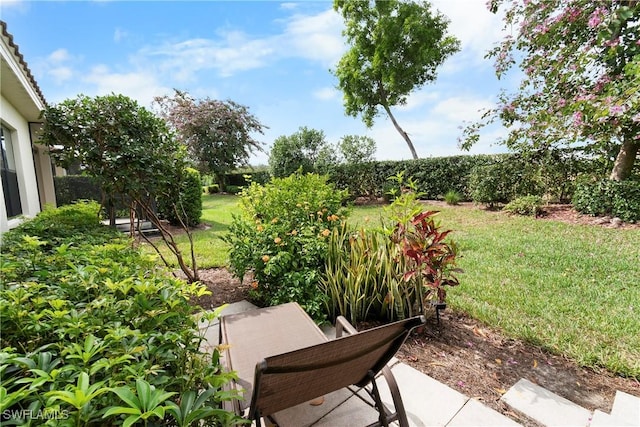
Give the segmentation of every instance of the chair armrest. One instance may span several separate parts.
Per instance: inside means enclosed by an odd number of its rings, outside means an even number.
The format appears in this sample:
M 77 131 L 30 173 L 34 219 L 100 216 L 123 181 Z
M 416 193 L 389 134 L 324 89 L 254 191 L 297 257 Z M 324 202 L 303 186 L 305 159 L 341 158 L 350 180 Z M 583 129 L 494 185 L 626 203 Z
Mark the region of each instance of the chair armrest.
M 336 338 L 342 337 L 343 331 L 350 335 L 356 334 L 359 332 L 349 322 L 346 318 L 342 316 L 338 316 L 336 320 Z

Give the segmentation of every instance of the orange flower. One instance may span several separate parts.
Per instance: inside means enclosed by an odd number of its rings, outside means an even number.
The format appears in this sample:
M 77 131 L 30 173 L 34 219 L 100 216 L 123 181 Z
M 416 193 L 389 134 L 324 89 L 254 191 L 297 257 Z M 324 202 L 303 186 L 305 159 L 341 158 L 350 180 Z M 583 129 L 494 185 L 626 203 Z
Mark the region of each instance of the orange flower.
M 328 217 L 329 222 L 330 221 L 337 221 L 339 218 L 340 217 L 334 214 L 333 214 Z
M 322 211 L 318 211 L 317 214 L 319 217 L 322 217 L 323 213 Z
M 280 244 L 282 241 L 283 240 L 279 237 L 276 237 L 274 240 L 274 241 L 276 244 Z
M 278 222 L 278 218 L 273 218 L 271 221 L 272 224 L 274 224 Z
M 262 261 L 265 263 L 267 263 L 268 262 L 270 258 L 269 255 L 263 255 L 262 257 Z
M 291 235 L 296 236 L 298 234 L 297 229 L 296 231 L 295 229 L 291 231 Z
M 258 287 L 258 281 L 255 281 L 255 280 L 251 282 L 251 286 L 253 289 L 257 289 Z
M 324 229 L 326 230 L 323 230 L 321 234 L 322 234 L 322 236 L 326 237 L 330 235 L 331 233 L 329 229 Z
M 261 231 L 265 230 L 264 229 L 262 225 L 258 225 L 257 227 L 257 231 L 261 232 Z

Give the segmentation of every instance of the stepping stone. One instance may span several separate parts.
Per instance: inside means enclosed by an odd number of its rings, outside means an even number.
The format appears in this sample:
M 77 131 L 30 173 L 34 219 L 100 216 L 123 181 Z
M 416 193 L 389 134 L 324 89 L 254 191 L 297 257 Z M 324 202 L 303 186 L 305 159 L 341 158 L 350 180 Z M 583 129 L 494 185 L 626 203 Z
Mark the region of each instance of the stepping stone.
M 636 423 L 629 423 L 599 410 L 596 410 L 593 415 L 593 416 L 589 425 L 591 427 L 636 427 L 640 424 Z
M 447 427 L 497 427 L 501 426 L 510 427 L 520 426 L 520 424 L 496 411 L 486 406 L 480 402 L 474 399 L 469 399 L 464 406 L 447 425 Z
M 591 412 L 568 400 L 541 387 L 525 379 L 521 379 L 502 396 L 501 400 L 516 410 L 524 414 L 545 426 L 588 426 L 591 418 Z
M 618 391 L 617 390 L 610 416 L 634 426 L 640 426 L 640 398 L 624 392 Z

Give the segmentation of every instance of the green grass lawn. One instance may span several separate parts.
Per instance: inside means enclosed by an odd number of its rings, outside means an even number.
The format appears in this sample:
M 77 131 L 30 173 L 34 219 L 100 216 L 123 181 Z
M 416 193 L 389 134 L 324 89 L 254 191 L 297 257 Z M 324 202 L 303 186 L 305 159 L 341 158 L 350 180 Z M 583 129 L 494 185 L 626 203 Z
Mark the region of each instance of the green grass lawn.
M 515 338 L 520 338 L 569 357 L 586 366 L 602 366 L 615 372 L 640 378 L 640 230 L 627 230 L 569 224 L 525 217 L 515 217 L 471 207 L 425 206 L 429 209 L 441 210 L 439 217 L 443 227 L 452 229 L 451 238 L 458 243 L 460 250 L 459 266 L 466 271 L 460 275 L 461 286 L 448 290 L 449 307 L 463 311 Z M 195 233 L 197 259 L 201 268 L 226 265 L 228 246 L 219 239 L 226 231 L 238 199 L 233 196 L 204 196 L 203 221 L 212 227 Z M 379 206 L 354 207 L 351 219 L 366 226 L 379 226 L 378 219 L 383 208 Z M 185 237 L 183 248 L 187 249 Z

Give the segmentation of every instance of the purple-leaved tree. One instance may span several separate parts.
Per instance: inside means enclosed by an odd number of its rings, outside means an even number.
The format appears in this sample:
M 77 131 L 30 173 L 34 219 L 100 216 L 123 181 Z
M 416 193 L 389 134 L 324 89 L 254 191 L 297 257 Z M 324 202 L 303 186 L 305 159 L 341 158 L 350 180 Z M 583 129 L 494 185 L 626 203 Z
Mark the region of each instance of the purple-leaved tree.
M 262 149 L 262 143 L 253 138 L 256 133 L 262 134 L 266 126 L 262 125 L 255 116 L 250 113 L 247 107 L 229 100 L 223 101 L 207 98 L 198 100 L 191 97 L 188 93 L 176 90 L 173 97 L 164 96 L 155 98 L 155 102 L 158 107 L 160 116 L 165 119 L 176 132 L 179 140 L 186 146 L 191 159 L 202 172 L 213 174 L 224 190 L 224 175 L 238 167 L 247 165 L 251 154 Z

